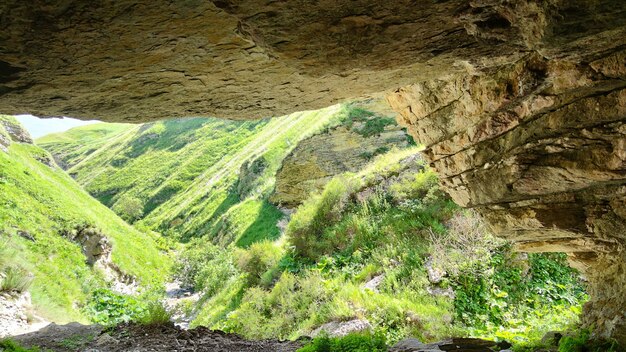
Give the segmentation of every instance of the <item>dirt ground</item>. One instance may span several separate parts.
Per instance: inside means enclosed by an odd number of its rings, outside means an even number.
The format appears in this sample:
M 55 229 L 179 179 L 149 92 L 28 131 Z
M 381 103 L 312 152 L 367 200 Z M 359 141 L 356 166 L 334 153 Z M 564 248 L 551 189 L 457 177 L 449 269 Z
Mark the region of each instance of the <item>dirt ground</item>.
M 14 337 L 15 340 L 26 347 L 38 347 L 43 351 L 49 350 L 57 352 L 112 352 L 195 351 L 235 352 L 239 351 L 254 352 L 268 351 L 287 352 L 296 351 L 303 344 L 298 342 L 284 342 L 268 340 L 258 341 L 247 341 L 236 335 L 210 330 L 202 327 L 189 330 L 183 330 L 171 324 L 166 325 L 146 326 L 131 324 L 125 324 L 109 329 L 105 329 L 96 325 L 87 326 L 75 323 L 66 325 L 58 325 L 52 324 L 45 328 L 36 332 Z

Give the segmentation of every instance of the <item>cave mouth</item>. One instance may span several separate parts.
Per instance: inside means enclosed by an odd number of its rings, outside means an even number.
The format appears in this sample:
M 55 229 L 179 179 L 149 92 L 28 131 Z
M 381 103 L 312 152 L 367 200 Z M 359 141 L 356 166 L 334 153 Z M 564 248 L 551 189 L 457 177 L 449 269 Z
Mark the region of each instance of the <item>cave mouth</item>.
M 40 116 L 72 116 L 114 122 L 156 122 L 129 155 L 112 151 L 108 156 L 114 169 L 128 168 L 166 128 L 156 121 L 184 116 L 218 116 L 242 121 L 325 107 L 359 97 L 385 97 L 400 124 L 414 140 L 424 144 L 423 159 L 439 176 L 442 188 L 458 205 L 479 212 L 493 232 L 512 242 L 519 252 L 565 252 L 569 263 L 586 276 L 590 298 L 582 315 L 584 326 L 592 330 L 591 336 L 626 343 L 625 282 L 626 193 L 624 127 L 626 116 L 626 2 L 617 0 L 534 1 L 514 2 L 451 0 L 412 5 L 405 2 L 340 1 L 326 2 L 323 7 L 314 2 L 190 1 L 167 3 L 124 0 L 95 7 L 83 0 L 51 4 L 38 1 L 31 3 L 9 0 L 0 5 L 3 31 L 0 35 L 0 112 L 12 115 L 30 113 Z M 218 197 L 217 215 L 230 210 L 238 197 L 254 194 L 256 174 L 277 166 L 252 156 L 265 153 L 261 147 L 251 154 L 248 165 L 237 171 L 250 178 Z M 141 204 L 132 193 L 117 207 L 126 209 L 128 221 L 156 209 L 187 186 L 189 173 L 168 187 L 151 186 L 150 205 Z M 31 138 L 10 122 L 0 136 L 0 154 L 29 143 Z M 150 255 L 122 262 L 137 276 L 147 275 L 160 260 L 149 248 Z M 206 138 L 223 141 L 230 135 L 234 140 L 274 122 L 266 117 L 259 122 Z M 118 204 L 117 194 L 128 190 L 122 181 L 114 189 L 91 189 L 104 205 Z M 23 159 L 54 165 L 51 155 L 21 149 Z M 202 228 L 184 216 L 174 216 L 169 223 L 178 228 Z M 191 136 L 173 146 L 160 145 L 160 153 L 181 151 L 196 138 Z M 28 196 L 6 188 L 8 210 Z M 264 202 L 249 203 L 245 209 L 261 209 L 274 218 L 281 215 Z M 226 241 L 234 222 L 223 221 L 215 232 Z M 206 165 L 185 163 L 181 158 L 177 166 L 193 174 Z M 71 173 L 80 182 L 103 177 L 101 173 Z M 12 227 L 7 231 L 25 241 L 37 237 Z M 385 146 L 356 155 L 359 159 L 383 154 Z M 179 212 L 198 199 L 194 196 L 179 202 Z M 202 180 L 208 188 L 220 186 L 218 177 Z M 3 174 L 21 164 L 5 160 Z M 259 146 L 267 145 L 279 133 L 268 133 Z M 306 174 L 319 175 L 317 165 L 307 165 Z M 82 224 L 68 223 L 55 231 L 73 229 Z M 24 164 L 23 175 L 40 177 Z M 60 257 L 80 256 L 77 248 Z M 237 147 L 224 141 L 221 152 Z M 162 160 L 153 160 L 145 169 L 157 167 Z M 132 265 L 143 260 L 147 264 L 145 270 Z M 118 236 L 121 225 L 111 229 L 112 237 Z M 200 201 L 214 198 L 198 191 Z M 139 245 L 118 237 L 129 248 Z M 293 125 L 305 115 L 289 117 Z M 74 158 L 89 152 L 94 148 L 78 151 Z M 252 224 L 263 228 L 265 223 L 259 219 Z M 233 164 L 215 164 L 225 170 Z M 132 177 L 143 174 L 140 167 Z M 14 179 L 26 182 L 21 174 Z M 15 219 L 20 214 L 7 211 Z
M 531 254 L 516 252 L 512 243 L 495 238 L 478 213 L 457 207 L 442 190 L 436 175 L 427 164 L 423 146 L 419 146 L 380 100 L 370 100 L 264 120 L 243 121 L 203 118 L 174 119 L 140 124 L 90 123 L 75 127 L 76 121 L 59 120 L 43 128 L 54 133 L 11 144 L 7 155 L 19 168 L 3 177 L 14 187 L 28 187 L 21 176 L 52 172 L 64 184 L 49 191 L 46 179 L 39 180 L 40 195 L 60 209 L 80 203 L 85 211 L 76 217 L 60 212 L 49 230 L 33 229 L 32 224 L 9 215 L 10 223 L 3 230 L 17 246 L 12 248 L 26 254 L 44 241 L 60 238 L 64 246 L 76 246 L 85 262 L 67 262 L 62 270 L 85 270 L 102 273 L 109 284 L 102 287 L 82 276 L 85 302 L 72 304 L 70 311 L 100 324 L 120 324 L 126 319 L 140 322 L 158 301 L 165 308 L 164 316 L 183 329 L 201 326 L 233 332 L 252 340 L 293 339 L 309 328 L 307 334 L 375 331 L 391 346 L 403 337 L 416 337 L 427 343 L 454 336 L 473 336 L 518 345 L 538 343 L 548 331 L 562 331 L 578 323 L 583 304 L 587 303 L 586 279 L 569 267 L 567 253 Z M 174 263 L 169 275 L 159 279 L 163 290 L 145 291 L 145 274 L 119 257 L 135 258 L 139 251 L 159 264 L 146 269 L 164 272 L 167 260 Z M 35 273 L 32 289 L 36 313 L 48 321 L 66 322 L 53 314 L 39 291 L 40 282 L 55 277 L 39 270 L 37 263 L 21 263 Z M 55 327 L 15 338 L 28 344 L 62 335 Z M 122 237 L 135 237 L 144 242 L 137 247 L 134 240 L 120 248 L 120 235 L 110 223 L 133 229 Z M 15 206 L 29 217 L 40 216 L 28 207 L 45 205 L 37 197 Z M 18 117 L 30 132 L 41 133 L 42 126 L 32 122 L 30 117 Z M 92 197 L 69 200 L 54 193 L 72 194 L 83 189 Z M 89 327 L 70 327 L 71 334 L 86 333 L 100 335 L 102 331 Z M 150 338 L 138 336 L 134 344 L 151 345 Z M 312 319 L 307 312 L 313 309 L 327 312 Z M 12 135 L 28 135 L 12 123 Z M 229 313 L 214 318 L 212 311 L 224 309 Z M 22 163 L 32 157 L 40 169 Z M 131 328 L 124 334 L 135 334 L 145 328 Z M 271 301 L 282 300 L 286 308 L 276 307 Z M 326 229 L 326 237 L 320 237 L 320 228 Z M 264 316 L 281 325 L 261 320 Z M 55 286 L 47 288 L 54 296 Z M 207 332 L 206 339 L 217 338 Z

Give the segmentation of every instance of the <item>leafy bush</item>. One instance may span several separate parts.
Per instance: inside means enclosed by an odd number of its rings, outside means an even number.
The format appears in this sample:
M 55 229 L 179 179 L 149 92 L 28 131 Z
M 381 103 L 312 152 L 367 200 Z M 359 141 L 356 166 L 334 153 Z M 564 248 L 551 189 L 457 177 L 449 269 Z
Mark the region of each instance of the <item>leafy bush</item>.
M 144 207 L 142 201 L 137 198 L 128 195 L 124 195 L 115 203 L 112 209 L 124 219 L 130 222 L 133 222 L 138 219 L 142 217 Z
M 108 326 L 116 325 L 123 322 L 138 320 L 145 314 L 144 309 L 135 297 L 118 294 L 107 289 L 99 289 L 94 291 L 90 300 L 84 309 L 85 312 L 92 322 Z
M 403 179 L 399 182 L 392 184 L 390 188 L 390 192 L 393 198 L 397 203 L 405 200 L 419 200 L 425 198 L 429 199 L 438 198 L 442 199 L 446 198 L 444 194 L 440 190 L 438 186 L 439 181 L 436 173 L 429 168 L 423 170 L 414 174 L 412 178 Z
M 173 275 L 174 279 L 179 280 L 183 287 L 192 287 L 197 291 L 203 291 L 210 296 L 222 288 L 229 277 L 236 275 L 237 271 L 231 253 L 227 250 L 214 245 L 202 239 L 196 239 L 180 253 L 173 267 Z
M 317 337 L 309 344 L 299 349 L 298 352 L 380 352 L 387 351 L 387 347 L 385 342 L 385 338 L 380 334 L 360 334 L 355 333 L 340 337 L 329 337 L 325 335 Z
M 395 119 L 387 117 L 375 117 L 366 121 L 364 126 L 358 130 L 358 133 L 365 137 L 369 137 L 375 135 L 377 135 L 384 132 L 385 127 L 391 125 L 395 125 L 396 123 Z
M 327 228 L 340 221 L 345 210 L 350 203 L 351 198 L 356 190 L 360 187 L 360 183 L 358 179 L 349 175 L 334 178 L 328 183 L 322 193 L 311 197 L 303 203 L 292 217 L 287 229 L 290 243 L 294 246 L 295 252 L 299 256 L 313 260 L 326 253 L 333 248 L 327 242 L 328 238 L 324 238 L 324 233 Z
M 247 250 L 238 250 L 237 261 L 237 265 L 240 271 L 248 274 L 247 279 L 249 285 L 255 285 L 259 283 L 263 274 L 277 264 L 281 258 L 282 254 L 282 250 L 275 243 L 268 241 L 263 241 L 252 244 Z
M 496 249 L 489 260 L 466 268 L 451 280 L 455 288 L 456 296 L 454 302 L 457 319 L 467 326 L 483 333 L 492 333 L 505 327 L 525 326 L 528 321 L 537 319 L 537 323 L 533 328 L 537 330 L 551 330 L 549 325 L 554 325 L 547 318 L 553 319 L 555 323 L 567 318 L 574 317 L 580 313 L 580 305 L 587 299 L 576 271 L 568 266 L 564 254 L 531 254 L 528 258 L 529 267 L 525 267 L 513 257 L 517 255 L 511 252 L 510 246 L 506 245 Z M 538 318 L 543 318 L 544 329 L 540 326 Z M 517 338 L 524 340 L 523 335 Z
M 345 115 L 343 118 L 342 124 L 363 136 L 368 137 L 382 133 L 387 125 L 396 125 L 396 120 L 390 117 L 378 116 L 374 112 L 358 107 L 349 105 L 345 107 Z M 358 128 L 354 128 L 354 124 L 358 122 L 360 124 Z

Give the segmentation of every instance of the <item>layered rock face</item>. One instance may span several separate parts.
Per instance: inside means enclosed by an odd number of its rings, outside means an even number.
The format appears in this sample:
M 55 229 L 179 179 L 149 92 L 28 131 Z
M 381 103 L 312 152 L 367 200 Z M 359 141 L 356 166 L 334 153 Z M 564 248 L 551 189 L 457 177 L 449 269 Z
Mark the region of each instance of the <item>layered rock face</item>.
M 479 209 L 496 233 L 515 242 L 521 251 L 566 251 L 573 265 L 581 270 L 589 280 L 591 299 L 583 316 L 586 323 L 594 326 L 599 334 L 626 342 L 626 253 L 624 247 L 626 240 L 626 50 L 619 47 L 613 50 L 597 53 L 587 61 L 572 61 L 567 58 L 549 58 L 536 53 L 530 53 L 513 62 L 488 69 L 474 70 L 470 67 L 466 74 L 454 74 L 399 89 L 388 96 L 389 103 L 401 114 L 400 120 L 415 138 L 428 146 L 425 155 L 439 174 L 445 189 L 459 205 Z
M 405 131 L 395 123 L 394 119 L 371 113 L 366 110 L 362 110 L 363 116 L 353 117 L 341 125 L 330 130 L 313 136 L 300 142 L 290 154 L 284 159 L 281 167 L 276 176 L 276 184 L 275 191 L 271 197 L 272 202 L 282 207 L 295 208 L 308 198 L 312 192 L 321 191 L 324 187 L 334 176 L 346 172 L 358 172 L 377 155 L 388 152 L 392 148 L 404 148 L 410 144 Z M 376 121 L 380 122 L 375 128 L 370 127 Z
M 30 113 L 41 116 L 67 116 L 131 122 L 190 116 L 213 116 L 233 118 L 261 118 L 332 105 L 343 99 L 365 95 L 415 80 L 412 72 L 433 66 L 426 62 L 437 57 L 437 66 L 448 68 L 453 61 L 443 53 L 458 53 L 466 48 L 480 52 L 472 38 L 453 17 L 468 4 L 460 0 L 415 6 L 412 1 L 382 3 L 369 0 L 352 0 L 312 2 L 307 0 L 281 1 L 189 1 L 105 0 L 95 4 L 90 0 L 30 1 L 7 0 L 0 3 L 0 112 L 11 114 Z
M 329 106 L 344 99 L 358 97 L 439 76 L 462 68 L 459 60 L 477 60 L 515 55 L 540 45 L 548 34 L 559 45 L 584 36 L 623 26 L 626 21 L 626 5 L 620 0 L 480 1 L 456 0 L 441 1 L 305 0 L 274 1 L 250 0 L 175 1 L 171 2 L 140 0 L 102 0 L 95 4 L 90 0 L 34 1 L 5 0 L 0 5 L 0 112 L 11 114 L 30 113 L 41 116 L 67 116 L 111 121 L 144 122 L 154 119 L 194 116 L 212 116 L 234 118 L 258 118 Z M 615 40 L 619 34 L 614 34 L 608 41 Z

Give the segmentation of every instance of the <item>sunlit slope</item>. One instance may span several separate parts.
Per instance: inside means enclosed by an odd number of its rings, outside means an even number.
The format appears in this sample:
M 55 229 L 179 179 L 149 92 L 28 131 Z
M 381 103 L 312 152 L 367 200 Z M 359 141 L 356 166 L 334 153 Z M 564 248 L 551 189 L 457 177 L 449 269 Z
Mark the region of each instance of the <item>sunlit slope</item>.
M 118 135 L 132 128 L 134 125 L 113 123 L 100 123 L 91 125 L 79 127 L 62 133 L 56 133 L 44 136 L 37 140 L 37 144 L 54 155 L 55 159 L 59 165 L 65 169 L 70 168 L 87 157 L 95 151 L 108 145 L 115 140 Z
M 296 113 L 283 117 L 253 121 L 236 121 L 201 118 L 171 120 L 135 126 L 118 131 L 107 139 L 107 143 L 75 164 L 68 172 L 92 195 L 129 221 L 137 221 L 161 232 L 183 238 L 208 235 L 222 236 L 218 241 L 228 242 L 241 240 L 240 244 L 245 245 L 257 237 L 270 238 L 279 235 L 275 225 L 282 214 L 264 199 L 273 188 L 275 173 L 284 157 L 295 147 L 300 140 L 339 120 L 345 112 L 343 107 L 335 106 L 323 110 Z M 240 169 L 245 162 L 251 162 L 263 157 L 263 172 L 254 180 L 254 184 L 244 195 L 236 190 Z M 80 139 L 82 126 L 57 137 L 56 143 L 49 138 L 38 141 L 55 154 L 59 144 L 74 139 L 74 149 L 84 148 L 91 142 Z M 238 218 L 237 228 L 222 237 L 227 212 L 231 218 Z M 256 226 L 258 231 L 246 231 Z
M 34 274 L 34 281 L 30 290 L 36 307 L 41 313 L 57 321 L 84 320 L 79 310 L 94 289 L 109 286 L 101 273 L 87 265 L 80 247 L 62 236 L 63 232 L 81 223 L 100 229 L 113 245 L 112 261 L 125 273 L 133 276 L 142 287 L 161 285 L 169 269 L 169 258 L 157 248 L 156 237 L 139 231 L 126 223 L 113 212 L 88 194 L 62 170 L 54 164 L 50 166 L 43 163 L 52 161 L 50 155 L 35 145 L 20 143 L 11 143 L 7 153 L 0 151 L 0 237 L 7 259 L 21 265 Z

